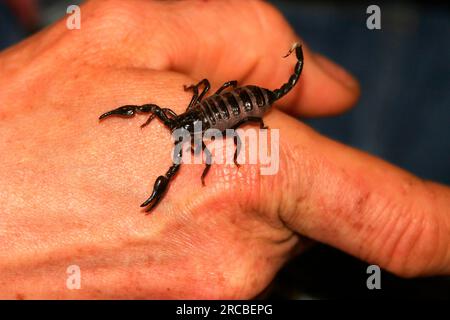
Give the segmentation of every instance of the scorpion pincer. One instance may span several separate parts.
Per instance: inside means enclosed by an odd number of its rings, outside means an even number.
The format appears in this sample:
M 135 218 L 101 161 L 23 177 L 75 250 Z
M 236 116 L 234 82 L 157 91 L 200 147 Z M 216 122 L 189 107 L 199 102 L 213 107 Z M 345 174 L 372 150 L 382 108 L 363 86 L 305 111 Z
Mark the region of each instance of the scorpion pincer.
M 141 127 L 148 125 L 155 117 L 159 118 L 164 125 L 172 131 L 179 129 L 185 129 L 193 137 L 197 132 L 193 129 L 198 127 L 195 123 L 201 122 L 202 133 L 208 129 L 217 129 L 221 131 L 228 129 L 235 129 L 244 124 L 250 122 L 259 123 L 260 128 L 266 128 L 263 119 L 264 114 L 268 111 L 273 103 L 288 93 L 297 83 L 303 68 L 303 53 L 301 44 L 295 43 L 284 57 L 288 56 L 295 50 L 297 61 L 294 71 L 286 83 L 274 91 L 254 85 L 239 87 L 236 80 L 226 82 L 212 95 L 205 97 L 210 88 L 210 82 L 206 79 L 201 80 L 198 84 L 184 87 L 184 91 L 193 90 L 193 96 L 185 112 L 178 115 L 172 110 L 168 108 L 162 108 L 155 104 L 133 105 L 125 105 L 100 115 L 100 120 L 110 116 L 123 116 L 130 117 L 138 113 L 150 113 L 148 120 Z M 181 163 L 174 163 L 164 175 L 157 178 L 151 195 L 140 207 L 146 207 L 147 212 L 151 211 L 160 201 L 166 191 L 170 181 L 178 171 Z M 211 165 L 211 154 L 202 141 L 202 148 L 206 157 L 206 164 L 201 177 L 202 185 Z M 234 155 L 234 163 L 238 166 L 236 159 L 240 150 L 240 137 L 235 133 L 234 140 L 236 147 Z M 179 152 L 177 156 L 181 158 L 182 148 L 178 148 Z M 199 88 L 203 86 L 203 90 L 199 94 Z M 176 140 L 175 145 L 181 142 Z

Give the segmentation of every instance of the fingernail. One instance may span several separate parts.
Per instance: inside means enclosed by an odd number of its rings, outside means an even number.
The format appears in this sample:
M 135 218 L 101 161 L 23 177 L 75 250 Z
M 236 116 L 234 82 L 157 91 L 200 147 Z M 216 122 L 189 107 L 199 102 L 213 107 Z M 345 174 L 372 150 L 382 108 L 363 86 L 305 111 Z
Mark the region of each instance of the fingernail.
M 358 81 L 347 71 L 342 67 L 332 61 L 324 56 L 317 54 L 314 54 L 314 58 L 317 63 L 321 69 L 331 77 L 342 84 L 346 87 L 352 90 L 359 87 Z

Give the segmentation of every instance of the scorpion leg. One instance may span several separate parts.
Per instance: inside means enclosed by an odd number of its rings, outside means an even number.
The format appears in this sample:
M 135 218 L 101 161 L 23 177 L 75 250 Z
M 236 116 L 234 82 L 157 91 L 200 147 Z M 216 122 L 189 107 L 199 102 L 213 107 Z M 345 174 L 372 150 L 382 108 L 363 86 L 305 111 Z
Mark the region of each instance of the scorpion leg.
M 149 118 L 142 126 L 146 126 L 157 116 L 163 123 L 165 125 L 170 129 L 172 129 L 175 120 L 170 118 L 165 114 L 169 112 L 172 116 L 176 114 L 171 110 L 167 108 L 162 109 L 158 106 L 154 104 L 146 104 L 141 106 L 133 105 L 126 105 L 107 112 L 103 114 L 99 117 L 99 121 L 103 119 L 110 116 L 120 116 L 131 117 L 138 113 L 152 113 Z
M 159 176 L 156 180 L 154 185 L 153 192 L 147 200 L 141 204 L 141 207 L 145 207 L 148 206 L 145 211 L 150 212 L 160 201 L 164 195 L 166 191 L 170 181 L 178 171 L 181 165 L 181 161 L 180 163 L 174 163 L 169 169 L 164 176 Z M 180 148 L 178 154 L 180 160 L 182 156 L 182 148 Z M 183 142 L 179 141 L 175 145 L 176 147 L 179 143 Z
M 194 155 L 198 155 L 200 152 L 200 148 L 202 148 L 202 146 L 197 145 L 195 141 L 194 142 L 194 138 L 191 142 L 191 154 Z
M 209 171 L 211 166 L 212 160 L 212 155 L 210 151 L 207 148 L 204 142 L 202 140 L 202 148 L 205 153 L 206 157 L 206 162 L 204 170 L 201 176 L 201 181 L 203 186 L 205 186 L 205 178 Z
M 210 151 L 207 148 L 204 142 L 202 140 L 202 146 L 200 146 L 204 152 L 206 156 L 206 162 L 204 170 L 202 173 L 201 178 L 202 185 L 205 186 L 205 178 L 211 166 L 212 159 L 212 155 Z M 197 146 L 194 141 L 192 141 L 190 150 L 192 155 L 196 155 L 200 153 L 200 148 L 196 148 Z
M 172 110 L 168 108 L 163 108 L 161 109 L 165 116 L 169 119 L 174 120 L 178 115 Z M 149 116 L 149 118 L 139 127 L 143 128 L 149 124 L 156 116 L 157 115 L 153 114 Z M 168 115 L 168 113 L 171 117 L 170 119 Z
M 162 110 L 166 115 L 166 117 L 168 113 L 172 118 L 174 118 L 178 117 L 178 116 L 174 111 L 169 108 L 163 108 Z
M 193 107 L 196 102 L 197 102 L 198 96 L 198 87 L 194 85 L 190 85 L 192 86 L 184 86 L 184 90 L 186 91 L 191 90 L 193 91 L 193 95 L 191 100 L 186 110 L 188 110 Z
M 263 120 L 263 119 L 258 117 L 254 117 L 250 116 L 251 117 L 247 117 L 238 123 L 236 127 L 235 125 L 235 129 L 236 129 L 241 125 L 247 122 L 255 122 L 260 124 L 260 129 L 268 129 L 267 125 L 266 127 Z
M 230 80 L 232 81 L 225 82 L 215 93 L 215 94 L 219 94 L 224 90 L 230 87 L 234 88 L 233 89 L 237 87 L 238 82 L 235 80 Z
M 236 147 L 233 160 L 234 160 L 234 163 L 238 169 L 240 166 L 240 165 L 237 161 L 238 156 L 240 152 L 242 143 L 238 133 L 236 132 L 235 131 L 234 138 L 234 143 Z
M 268 129 L 265 125 L 263 119 L 258 117 L 247 117 L 243 119 L 240 122 L 234 126 L 233 129 L 236 130 L 242 125 L 245 123 L 250 122 L 256 122 L 260 124 L 260 129 Z M 240 165 L 237 161 L 238 156 L 240 152 L 242 143 L 238 133 L 235 130 L 234 135 L 234 143 L 236 147 L 236 149 L 234 155 L 234 162 L 235 164 L 239 169 Z
M 208 91 L 209 91 L 210 87 L 210 82 L 206 79 L 202 79 L 197 85 L 198 88 L 202 83 L 204 85 L 204 89 L 203 90 L 198 97 L 198 101 L 200 102 Z
M 193 90 L 193 96 L 190 103 L 189 104 L 187 110 L 188 110 L 194 106 L 196 102 L 197 102 L 201 101 L 205 94 L 209 91 L 210 87 L 210 82 L 206 79 L 202 79 L 200 82 L 195 85 L 185 86 L 184 87 L 184 91 Z M 203 83 L 204 87 L 204 88 L 200 95 L 198 89 Z

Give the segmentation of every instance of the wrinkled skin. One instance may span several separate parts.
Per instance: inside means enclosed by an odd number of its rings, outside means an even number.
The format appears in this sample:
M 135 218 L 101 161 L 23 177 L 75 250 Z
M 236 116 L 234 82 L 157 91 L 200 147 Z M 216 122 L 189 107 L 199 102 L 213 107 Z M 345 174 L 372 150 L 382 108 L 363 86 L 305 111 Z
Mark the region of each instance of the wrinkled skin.
M 236 79 L 242 84 L 254 84 L 274 89 L 287 80 L 296 59 L 280 58 L 297 38 L 279 13 L 267 4 L 255 1 L 177 2 L 134 1 L 92 1 L 83 6 L 81 30 L 66 30 L 64 20 L 0 54 L 0 208 L 0 296 L 7 298 L 252 298 L 263 290 L 283 264 L 309 244 L 300 235 L 327 243 L 403 276 L 449 273 L 449 188 L 423 181 L 380 160 L 327 139 L 296 120 L 293 116 L 323 116 L 340 113 L 355 103 L 359 93 L 358 84 L 350 75 L 325 58 L 305 48 L 305 66 L 300 82 L 292 92 L 280 101 L 265 119 L 269 128 L 280 128 L 280 172 L 274 176 L 260 176 L 257 166 L 213 165 L 203 188 L 199 179 L 204 165 L 186 165 L 182 167 L 163 200 L 151 215 L 145 215 L 138 205 L 149 195 L 155 178 L 170 167 L 171 134 L 156 120 L 142 130 L 138 127 L 147 118 L 97 120 L 100 114 L 119 105 L 153 103 L 183 112 L 192 95 L 181 88 L 207 76 L 216 90 L 226 80 Z M 70 264 L 81 267 L 81 290 L 70 290 L 66 288 L 67 268 Z

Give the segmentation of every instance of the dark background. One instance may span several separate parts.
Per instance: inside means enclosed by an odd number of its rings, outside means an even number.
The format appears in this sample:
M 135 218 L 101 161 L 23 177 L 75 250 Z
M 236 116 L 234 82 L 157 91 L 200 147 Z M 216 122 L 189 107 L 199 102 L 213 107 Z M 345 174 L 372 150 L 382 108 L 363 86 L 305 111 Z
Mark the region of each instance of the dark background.
M 272 0 L 273 4 L 280 9 L 298 33 L 311 48 L 329 57 L 351 71 L 360 80 L 362 95 L 355 109 L 343 115 L 325 119 L 303 120 L 327 136 L 371 153 L 408 170 L 423 178 L 450 185 L 450 7 L 442 2 L 423 4 L 419 2 L 349 2 Z M 324 298 L 450 298 L 450 277 L 442 277 L 415 279 L 402 279 L 382 271 L 381 290 L 368 290 L 366 286 L 366 264 L 339 251 L 320 244 L 294 260 L 281 271 L 264 297 L 305 299 Z M 69 4 L 77 4 L 82 1 L 55 1 L 51 0 L 29 1 L 28 9 L 16 9 L 20 0 L 0 1 L 0 49 L 6 48 L 64 15 Z M 369 4 L 377 4 L 381 9 L 381 30 L 369 30 L 366 26 L 366 9 Z
M 325 119 L 304 120 L 323 134 L 371 153 L 410 171 L 423 178 L 450 184 L 450 7 L 438 1 L 427 5 L 417 2 L 376 2 L 270 1 L 280 9 L 298 33 L 314 50 L 324 54 L 345 67 L 359 79 L 361 86 L 361 97 L 355 108 L 343 115 Z M 366 270 L 368 265 L 339 251 L 326 246 L 320 246 L 301 256 L 281 271 L 274 285 L 273 297 L 328 298 L 348 297 L 357 298 L 450 298 L 450 277 L 414 279 L 402 279 L 382 271 L 381 290 L 368 290 L 365 283 L 368 276 Z M 366 26 L 366 10 L 369 4 L 377 4 L 381 10 L 381 30 L 369 30 Z

